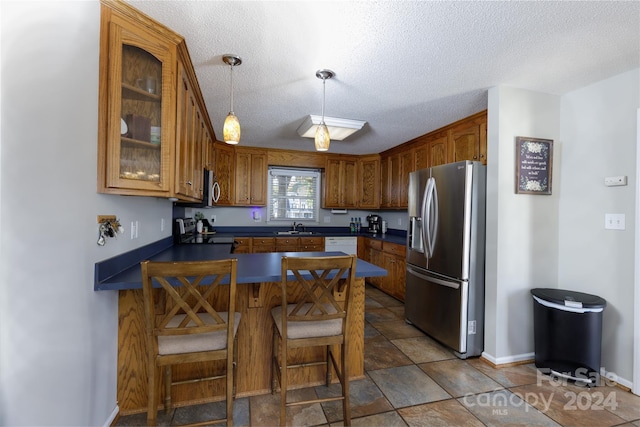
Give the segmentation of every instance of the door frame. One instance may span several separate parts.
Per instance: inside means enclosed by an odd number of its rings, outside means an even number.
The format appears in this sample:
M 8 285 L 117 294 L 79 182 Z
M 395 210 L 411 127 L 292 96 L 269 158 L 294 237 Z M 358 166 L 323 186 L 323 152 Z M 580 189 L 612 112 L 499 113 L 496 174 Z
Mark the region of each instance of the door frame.
M 636 161 L 636 186 L 635 217 L 635 249 L 634 298 L 634 330 L 633 334 L 634 338 L 633 351 L 633 377 L 632 392 L 637 395 L 640 395 L 640 107 L 637 110 L 637 122 Z

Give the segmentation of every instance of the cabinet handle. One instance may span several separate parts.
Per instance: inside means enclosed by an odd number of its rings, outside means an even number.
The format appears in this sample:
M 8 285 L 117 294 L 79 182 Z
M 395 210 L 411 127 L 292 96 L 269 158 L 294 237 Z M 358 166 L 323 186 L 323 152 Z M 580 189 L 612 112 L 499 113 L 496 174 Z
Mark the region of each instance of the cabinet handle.
M 191 186 L 192 185 L 192 181 L 188 180 L 190 181 L 187 181 L 187 185 Z

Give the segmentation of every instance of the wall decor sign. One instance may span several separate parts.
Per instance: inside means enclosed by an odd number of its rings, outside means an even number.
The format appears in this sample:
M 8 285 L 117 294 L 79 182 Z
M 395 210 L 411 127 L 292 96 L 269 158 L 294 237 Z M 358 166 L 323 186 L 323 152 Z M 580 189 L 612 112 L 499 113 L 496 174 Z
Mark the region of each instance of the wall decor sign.
M 531 194 L 550 195 L 552 188 L 552 168 L 553 140 L 524 137 L 516 137 L 516 194 Z

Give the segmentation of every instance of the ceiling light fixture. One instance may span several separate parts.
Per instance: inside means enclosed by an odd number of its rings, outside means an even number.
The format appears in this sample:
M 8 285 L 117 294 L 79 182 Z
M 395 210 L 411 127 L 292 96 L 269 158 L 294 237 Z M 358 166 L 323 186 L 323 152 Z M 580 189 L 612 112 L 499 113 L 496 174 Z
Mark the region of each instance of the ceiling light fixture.
M 367 122 L 366 121 L 340 118 L 329 117 L 325 116 L 324 121 L 332 140 L 337 141 L 335 140 L 341 141 L 361 130 Z M 322 120 L 321 116 L 315 115 L 308 115 L 297 129 L 299 136 L 309 138 L 314 138 L 317 128 Z
M 224 123 L 223 132 L 224 141 L 228 144 L 234 145 L 239 143 L 241 134 L 241 130 L 239 122 L 233 111 L 233 67 L 239 65 L 243 62 L 240 57 L 232 54 L 223 55 L 223 61 L 230 66 L 230 73 L 231 77 L 230 88 L 230 109 Z
M 316 72 L 316 78 L 322 79 L 323 85 L 322 113 L 321 121 L 318 126 L 316 130 L 315 137 L 315 147 L 317 151 L 326 151 L 329 149 L 330 141 L 330 135 L 324 120 L 325 96 L 325 86 L 326 80 L 332 78 L 336 74 L 332 71 L 327 69 L 321 69 Z

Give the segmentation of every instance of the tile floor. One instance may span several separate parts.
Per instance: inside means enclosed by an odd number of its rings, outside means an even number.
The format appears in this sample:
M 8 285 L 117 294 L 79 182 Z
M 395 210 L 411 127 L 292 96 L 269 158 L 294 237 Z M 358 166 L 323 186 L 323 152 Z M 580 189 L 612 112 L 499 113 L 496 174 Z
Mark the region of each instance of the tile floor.
M 404 321 L 404 304 L 367 285 L 365 316 L 365 362 L 366 378 L 351 382 L 352 425 L 357 426 L 628 426 L 640 427 L 640 398 L 617 387 L 606 385 L 590 389 L 572 384 L 558 384 L 549 377 L 538 373 L 533 364 L 528 364 L 496 369 L 477 358 L 460 360 L 450 351 Z M 267 395 L 236 399 L 234 409 L 234 425 L 239 426 L 274 426 L 278 424 L 278 395 Z M 342 426 L 341 403 L 331 402 L 323 405 L 317 404 L 288 408 L 288 426 Z M 200 417 L 224 413 L 223 402 L 177 409 L 168 416 L 159 411 L 159 425 L 174 426 L 195 421 Z M 293 391 L 292 395 L 324 395 L 339 392 L 339 385 L 332 385 L 329 389 L 323 386 Z M 145 425 L 146 413 L 117 418 L 115 426 Z

